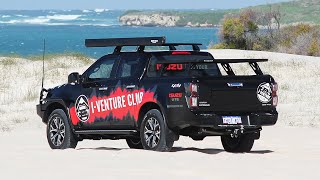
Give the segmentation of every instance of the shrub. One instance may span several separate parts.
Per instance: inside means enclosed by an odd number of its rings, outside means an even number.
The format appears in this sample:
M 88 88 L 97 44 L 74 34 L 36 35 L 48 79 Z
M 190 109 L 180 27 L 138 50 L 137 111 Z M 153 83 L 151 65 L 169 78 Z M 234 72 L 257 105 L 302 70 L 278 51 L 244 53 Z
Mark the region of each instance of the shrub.
M 275 50 L 280 52 L 287 53 L 303 55 L 318 56 L 320 56 L 320 31 L 319 26 L 316 26 L 308 24 L 304 24 L 300 23 L 301 24 L 287 26 L 281 29 L 281 34 L 280 34 L 278 39 L 280 39 L 278 44 L 276 46 Z
M 222 41 L 223 41 L 223 45 L 219 45 L 212 48 L 221 48 L 225 47 L 227 48 L 248 49 L 252 49 L 254 40 L 256 39 L 256 34 L 258 31 L 257 19 L 257 15 L 255 11 L 249 9 L 242 11 L 239 15 L 233 16 L 226 16 L 223 21 L 222 26 L 220 33 Z
M 285 53 L 297 54 L 301 55 L 320 56 L 320 26 L 310 25 L 312 24 L 301 23 L 280 28 L 280 24 L 278 24 L 276 28 L 271 28 L 272 24 L 270 24 L 274 18 L 282 15 L 277 14 L 275 15 L 269 14 L 264 15 L 268 18 L 260 17 L 260 19 L 268 19 L 267 28 L 259 30 L 257 24 L 260 20 L 257 20 L 257 14 L 250 10 L 246 10 L 239 15 L 227 16 L 222 23 L 220 34 L 222 42 L 211 47 L 215 49 L 239 49 L 265 51 L 273 51 Z
M 263 46 L 260 44 L 256 42 L 254 43 L 253 44 L 253 50 L 260 51 L 264 50 Z
M 320 47 L 319 43 L 317 39 L 313 39 L 309 48 L 308 49 L 308 55 L 313 56 L 320 56 Z

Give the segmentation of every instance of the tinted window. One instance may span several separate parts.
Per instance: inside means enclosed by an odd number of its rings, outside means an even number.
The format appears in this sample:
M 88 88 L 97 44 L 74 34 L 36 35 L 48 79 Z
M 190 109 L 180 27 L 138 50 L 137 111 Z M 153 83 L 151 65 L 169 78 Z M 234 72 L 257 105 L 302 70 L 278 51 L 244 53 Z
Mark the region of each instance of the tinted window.
M 140 70 L 144 65 L 143 57 L 139 57 L 132 55 L 122 56 L 121 61 L 119 66 L 118 75 L 116 76 L 121 77 L 128 77 L 135 76 Z
M 166 61 L 181 60 L 182 57 L 176 56 L 164 56 L 162 57 L 152 57 L 149 64 L 147 73 L 148 77 L 159 77 L 162 73 L 162 76 L 169 77 L 174 77 L 172 76 L 181 77 L 189 76 L 196 77 L 217 76 L 221 75 L 220 71 L 218 68 L 217 64 L 213 63 L 203 63 L 185 64 L 181 64 L 177 63 L 169 64 L 164 68 L 162 67 L 163 65 L 157 63 L 158 59 L 165 59 Z M 183 56 L 184 60 L 186 58 L 191 58 L 191 60 L 199 60 L 200 56 Z M 205 61 L 205 57 L 201 57 L 204 59 Z
M 217 64 L 211 63 L 199 63 L 191 65 L 189 74 L 191 75 L 189 76 L 198 77 L 214 76 L 218 76 L 221 75 L 221 74 L 218 68 Z
M 115 61 L 115 58 L 107 58 L 102 60 L 101 60 L 92 66 L 88 72 L 88 76 L 89 80 L 93 80 L 104 79 L 110 78 L 111 76 L 112 69 Z

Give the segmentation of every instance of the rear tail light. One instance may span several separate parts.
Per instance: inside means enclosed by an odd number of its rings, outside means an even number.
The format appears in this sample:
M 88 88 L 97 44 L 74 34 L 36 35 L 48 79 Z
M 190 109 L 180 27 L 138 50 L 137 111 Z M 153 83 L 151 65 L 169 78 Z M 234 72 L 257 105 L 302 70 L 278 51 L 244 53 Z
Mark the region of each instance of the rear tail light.
M 272 86 L 272 90 L 276 92 L 278 91 L 278 84 L 276 83 L 275 82 Z
M 191 97 L 190 99 L 190 103 L 191 107 L 196 108 L 198 107 L 198 97 Z
M 191 83 L 190 86 L 191 96 L 192 96 L 196 97 L 198 94 L 198 85 L 196 84 Z
M 187 96 L 186 96 L 188 103 L 188 107 L 191 108 L 198 108 L 198 85 L 194 83 L 189 83 L 185 86 L 186 88 L 186 92 Z
M 272 99 L 272 104 L 275 108 L 278 104 L 278 97 L 277 93 L 278 89 L 278 85 L 276 82 L 272 84 L 272 97 L 273 101 Z

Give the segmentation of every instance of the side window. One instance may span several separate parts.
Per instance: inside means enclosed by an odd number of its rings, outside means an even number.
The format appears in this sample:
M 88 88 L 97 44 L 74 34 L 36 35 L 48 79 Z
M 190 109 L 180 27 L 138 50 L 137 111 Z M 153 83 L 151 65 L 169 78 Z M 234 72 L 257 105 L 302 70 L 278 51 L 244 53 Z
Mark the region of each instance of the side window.
M 115 58 L 111 58 L 111 59 L 108 58 L 106 59 L 101 60 L 92 67 L 91 68 L 87 74 L 88 74 L 88 79 L 92 81 L 93 80 L 106 79 L 111 77 L 111 74 L 115 60 Z
M 205 56 L 203 56 L 205 57 L 193 55 L 195 56 L 189 56 L 181 57 L 174 55 L 176 56 L 163 56 L 157 57 L 153 56 L 150 60 L 150 61 L 147 72 L 147 76 L 150 77 L 158 77 L 162 76 L 165 77 L 198 77 L 206 77 L 221 76 L 221 73 L 218 68 L 217 64 L 213 63 L 194 63 L 190 65 L 191 64 L 183 64 L 177 63 L 167 64 L 165 68 L 164 69 L 163 64 L 158 64 L 158 59 L 163 60 L 165 60 L 169 62 L 171 61 L 183 59 L 183 58 L 187 60 L 189 59 L 194 61 L 209 58 Z
M 166 66 L 166 68 L 162 70 L 162 65 L 163 66 L 162 64 L 157 64 L 157 58 L 153 57 L 150 60 L 150 62 L 147 71 L 147 76 L 150 77 L 158 77 L 162 76 L 167 77 L 175 77 L 173 76 L 179 77 L 183 77 L 187 75 L 187 71 L 186 71 L 188 68 L 186 64 L 170 64 Z M 161 69 L 162 71 L 162 74 L 161 73 Z
M 147 76 L 150 77 L 158 77 L 160 76 L 160 72 L 158 71 L 156 65 L 157 67 L 157 63 L 155 62 L 157 62 L 156 58 L 152 57 L 150 60 L 147 71 Z
M 138 73 L 141 68 L 141 67 L 143 64 L 142 57 L 132 56 L 125 56 L 121 58 L 121 62 L 120 63 L 118 72 L 117 77 L 130 77 L 134 76 Z

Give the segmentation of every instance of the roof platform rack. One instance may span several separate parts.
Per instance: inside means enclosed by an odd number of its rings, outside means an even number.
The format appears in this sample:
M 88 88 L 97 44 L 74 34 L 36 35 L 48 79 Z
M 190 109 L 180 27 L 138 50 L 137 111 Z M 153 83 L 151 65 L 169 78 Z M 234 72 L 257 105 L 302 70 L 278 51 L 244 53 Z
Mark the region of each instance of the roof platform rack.
M 123 46 L 137 46 L 138 48 L 138 52 L 142 52 L 144 51 L 146 46 L 165 46 L 169 47 L 169 50 L 176 50 L 177 45 L 178 46 L 183 46 L 188 45 L 192 46 L 193 51 L 200 51 L 200 50 L 199 46 L 203 44 L 195 43 L 166 43 L 166 37 L 142 37 L 138 38 L 119 38 L 99 39 L 86 39 L 85 42 L 85 46 L 88 47 L 111 47 L 115 46 L 114 54 L 115 53 L 120 53 Z

